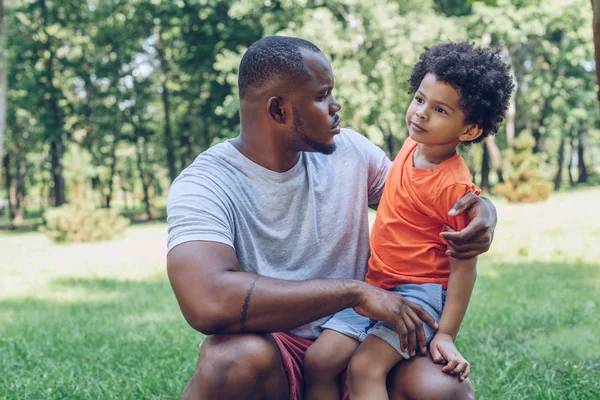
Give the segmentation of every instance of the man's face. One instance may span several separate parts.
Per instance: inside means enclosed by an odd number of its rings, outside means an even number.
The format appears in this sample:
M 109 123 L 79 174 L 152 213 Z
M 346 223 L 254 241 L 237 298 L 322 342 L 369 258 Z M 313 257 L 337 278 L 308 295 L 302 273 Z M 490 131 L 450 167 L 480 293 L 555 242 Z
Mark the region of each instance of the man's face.
M 331 154 L 335 149 L 334 136 L 340 132 L 338 112 L 342 107 L 332 94 L 334 83 L 333 73 L 330 64 L 322 53 L 313 53 L 305 52 L 304 57 L 304 64 L 310 76 L 309 80 L 302 83 L 294 95 L 292 107 L 293 114 L 292 145 L 295 150 L 318 152 L 325 154 Z
M 407 111 L 406 121 L 410 137 L 419 143 L 429 145 L 458 145 L 460 142 L 459 138 L 466 128 L 464 121 L 465 117 L 463 111 L 459 108 L 460 96 L 459 92 L 451 86 L 437 79 L 435 75 L 429 73 L 423 79 Z

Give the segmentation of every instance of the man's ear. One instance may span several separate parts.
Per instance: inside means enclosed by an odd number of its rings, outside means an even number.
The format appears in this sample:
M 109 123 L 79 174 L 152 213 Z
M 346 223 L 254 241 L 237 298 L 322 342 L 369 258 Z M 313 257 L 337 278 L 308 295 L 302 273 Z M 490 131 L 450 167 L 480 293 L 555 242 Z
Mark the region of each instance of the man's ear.
M 286 111 L 284 106 L 284 102 L 282 98 L 278 96 L 274 96 L 269 99 L 267 103 L 268 112 L 271 118 L 275 121 L 280 124 L 286 124 Z
M 477 125 L 473 124 L 474 125 L 468 125 L 463 133 L 460 135 L 458 139 L 463 142 L 470 142 L 474 140 L 475 140 L 482 135 L 483 131 L 481 127 Z

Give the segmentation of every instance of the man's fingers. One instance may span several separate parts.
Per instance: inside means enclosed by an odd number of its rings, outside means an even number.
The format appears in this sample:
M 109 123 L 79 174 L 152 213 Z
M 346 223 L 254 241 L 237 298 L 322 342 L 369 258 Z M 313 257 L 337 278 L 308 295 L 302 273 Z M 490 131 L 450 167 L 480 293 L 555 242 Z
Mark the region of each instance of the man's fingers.
M 410 306 L 407 310 L 407 314 L 415 325 L 415 331 L 417 343 L 418 348 L 421 353 L 426 353 L 427 343 L 425 332 L 423 328 L 422 320 L 418 316 L 413 310 Z
M 449 211 L 448 215 L 452 216 L 456 216 L 473 206 L 478 200 L 478 196 L 471 192 L 469 192 L 455 203 L 452 209 Z
M 479 250 L 483 249 L 488 248 L 490 244 L 490 240 L 475 240 L 469 243 L 459 244 L 448 240 L 448 249 L 452 251 L 463 252 L 473 250 Z
M 463 230 L 459 231 L 444 231 L 439 234 L 448 241 L 452 241 L 457 244 L 463 244 L 469 241 L 483 230 L 487 231 L 488 227 L 480 220 L 473 220 L 470 224 L 466 226 Z
M 402 317 L 407 330 L 407 343 L 408 347 L 407 352 L 411 357 L 415 355 L 415 350 L 417 347 L 417 336 L 415 331 L 416 327 L 414 323 L 411 319 L 407 314 L 403 314 Z
M 438 325 L 434 319 L 432 318 L 430 314 L 425 311 L 422 307 L 416 304 L 409 301 L 407 301 L 412 310 L 414 311 L 421 320 L 429 325 L 432 329 L 436 330 L 438 329 Z
M 452 257 L 458 259 L 470 259 L 481 254 L 483 252 L 476 250 L 470 251 L 462 253 L 449 250 L 445 253 L 450 257 Z
M 395 326 L 398 333 L 400 345 L 400 349 L 404 352 L 407 352 L 407 329 L 403 322 L 402 318 L 398 317 L 396 320 Z

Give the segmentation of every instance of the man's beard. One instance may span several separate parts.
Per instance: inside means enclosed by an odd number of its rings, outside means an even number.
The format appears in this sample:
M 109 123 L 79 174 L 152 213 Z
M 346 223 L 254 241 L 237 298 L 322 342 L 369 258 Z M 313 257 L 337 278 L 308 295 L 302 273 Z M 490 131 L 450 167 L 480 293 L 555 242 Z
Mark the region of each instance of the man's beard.
M 328 155 L 332 154 L 336 149 L 336 143 L 326 144 L 320 143 L 316 141 L 309 137 L 304 129 L 304 124 L 302 120 L 298 111 L 293 107 L 293 120 L 294 134 L 303 141 L 302 142 L 311 148 L 315 151 L 323 154 Z

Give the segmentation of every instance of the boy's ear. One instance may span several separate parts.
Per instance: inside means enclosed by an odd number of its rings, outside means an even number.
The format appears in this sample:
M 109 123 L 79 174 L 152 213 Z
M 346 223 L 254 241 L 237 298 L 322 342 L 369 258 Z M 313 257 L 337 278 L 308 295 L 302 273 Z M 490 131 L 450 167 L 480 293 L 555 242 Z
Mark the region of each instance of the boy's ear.
M 482 135 L 483 131 L 481 127 L 477 125 L 468 125 L 465 130 L 459 137 L 458 139 L 463 142 L 470 142 L 475 140 Z
M 270 97 L 267 102 L 267 106 L 268 112 L 271 118 L 275 121 L 280 124 L 286 124 L 286 110 L 284 104 L 284 102 L 282 98 L 278 96 Z

